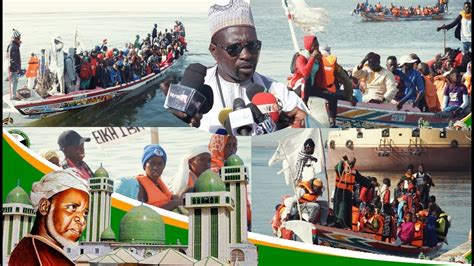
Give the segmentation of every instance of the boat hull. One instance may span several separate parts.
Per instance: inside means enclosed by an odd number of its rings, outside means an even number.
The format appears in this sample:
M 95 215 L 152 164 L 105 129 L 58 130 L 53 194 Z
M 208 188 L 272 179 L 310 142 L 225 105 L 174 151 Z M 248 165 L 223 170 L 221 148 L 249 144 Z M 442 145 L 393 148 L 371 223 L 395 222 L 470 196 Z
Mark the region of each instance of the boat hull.
M 420 112 L 418 108 L 413 108 L 405 104 L 401 111 L 396 109 L 396 105 L 391 104 L 357 103 L 356 107 L 347 101 L 338 101 L 337 112 L 337 117 L 338 123 L 345 127 L 369 128 L 374 127 L 413 127 L 417 126 L 420 119 L 429 122 L 431 127 L 443 128 L 448 126 L 450 121 L 455 121 L 455 118 L 447 117 L 445 115 L 425 112 Z
M 373 253 L 398 256 L 410 257 L 417 258 L 421 252 L 422 253 L 431 257 L 437 253 L 441 248 L 443 244 L 442 242 L 438 243 L 436 247 L 416 247 L 409 245 L 401 245 L 399 246 L 392 243 L 387 243 L 373 239 L 373 235 L 364 233 L 354 232 L 347 230 L 324 226 L 319 225 L 315 225 L 313 232 L 319 241 L 327 242 L 336 247 L 351 249 Z
M 360 15 L 361 16 L 363 21 L 412 21 L 433 20 L 443 20 L 444 18 L 444 14 L 438 14 L 426 16 L 422 16 L 418 15 L 407 17 L 403 17 L 390 15 L 386 15 L 382 13 L 371 13 L 361 12 Z
M 116 98 L 117 96 L 128 95 L 128 94 L 132 96 L 141 93 L 145 89 L 157 83 L 171 66 L 175 64 L 177 61 L 175 63 L 163 68 L 159 74 L 152 73 L 138 80 L 112 87 L 106 88 L 98 88 L 90 90 L 77 91 L 64 95 L 58 95 L 49 97 L 45 99 L 41 99 L 32 101 L 27 101 L 23 100 L 11 102 L 10 95 L 5 95 L 4 100 L 6 102 L 17 110 L 21 114 L 25 116 L 29 116 L 46 115 L 90 106 Z
M 406 128 L 391 128 L 389 129 L 353 129 L 330 132 L 328 138 L 328 166 L 335 166 L 344 155 L 357 158 L 357 169 L 364 171 L 400 171 L 400 169 L 405 169 L 407 165 L 412 164 L 416 165 L 422 162 L 429 171 L 471 171 L 471 131 L 463 130 L 447 130 L 423 128 L 419 129 L 419 137 L 414 137 L 414 129 Z M 383 137 L 383 132 L 388 132 L 389 136 Z

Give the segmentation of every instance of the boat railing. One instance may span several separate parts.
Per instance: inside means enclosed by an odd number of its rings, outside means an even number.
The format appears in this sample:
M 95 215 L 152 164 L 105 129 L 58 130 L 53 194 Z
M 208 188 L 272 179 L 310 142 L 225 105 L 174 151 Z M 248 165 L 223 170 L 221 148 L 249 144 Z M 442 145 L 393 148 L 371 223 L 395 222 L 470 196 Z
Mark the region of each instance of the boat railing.
M 420 137 L 416 136 L 418 137 L 411 138 L 409 142 L 408 150 L 408 154 L 411 155 L 416 155 L 418 156 L 424 153 L 426 149 L 422 146 L 422 142 Z
M 393 141 L 391 138 L 387 137 L 384 137 L 379 140 L 379 144 L 377 149 L 376 150 L 378 154 L 379 157 L 389 157 L 393 150 L 393 146 L 392 145 Z

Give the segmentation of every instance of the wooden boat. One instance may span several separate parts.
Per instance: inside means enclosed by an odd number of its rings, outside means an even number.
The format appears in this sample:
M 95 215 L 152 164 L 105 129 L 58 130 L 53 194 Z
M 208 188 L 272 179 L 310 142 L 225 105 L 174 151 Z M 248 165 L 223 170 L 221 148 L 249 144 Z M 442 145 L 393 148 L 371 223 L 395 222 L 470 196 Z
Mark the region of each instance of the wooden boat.
M 450 122 L 455 122 L 459 118 L 454 118 L 449 114 L 441 112 L 437 113 L 421 112 L 418 108 L 414 108 L 409 104 L 404 105 L 401 110 L 397 110 L 396 105 L 387 103 L 380 104 L 359 102 L 354 106 L 348 101 L 338 100 L 337 115 L 336 117 L 338 125 L 347 128 L 354 127 L 358 128 L 389 127 L 417 127 L 421 119 L 430 126 L 436 128 L 441 128 L 448 127 Z M 320 112 L 321 106 L 325 106 L 326 100 L 315 97 L 310 97 L 308 103 L 311 114 L 316 118 Z M 328 123 L 323 121 L 318 121 L 321 123 Z
M 443 20 L 444 18 L 444 13 L 442 13 L 430 15 L 425 16 L 417 15 L 405 17 L 406 16 L 395 16 L 390 14 L 386 14 L 379 12 L 370 13 L 368 12 L 359 12 L 360 16 L 361 16 L 363 21 L 411 21 L 432 20 Z
M 439 242 L 436 246 L 432 247 L 423 246 L 421 247 L 417 247 L 409 245 L 396 245 L 398 244 L 384 242 L 374 239 L 374 235 L 366 233 L 356 232 L 348 230 L 325 226 L 318 225 L 314 225 L 313 234 L 318 240 L 318 242 L 325 242 L 334 247 L 344 248 L 380 254 L 399 256 L 418 258 L 418 256 L 422 253 L 426 256 L 432 257 L 434 255 L 441 249 L 443 242 Z
M 157 83 L 166 72 L 182 58 L 182 56 L 171 64 L 162 66 L 160 73 L 151 73 L 137 80 L 112 87 L 104 88 L 98 87 L 91 90 L 84 90 L 76 91 L 63 95 L 56 95 L 45 98 L 40 97 L 35 91 L 31 91 L 31 95 L 29 98 L 20 100 L 11 100 L 10 94 L 4 95 L 3 100 L 8 104 L 11 109 L 15 109 L 21 114 L 28 117 L 42 115 L 46 115 L 90 106 L 116 98 L 118 96 L 124 96 L 121 100 L 131 97 L 140 93 L 151 86 Z
M 329 132 L 327 141 L 328 157 L 328 165 L 335 165 L 340 159 L 344 155 L 357 158 L 357 169 L 365 171 L 398 171 L 410 164 L 418 165 L 422 162 L 429 171 L 469 171 L 471 168 L 471 130 L 441 129 L 425 128 L 421 128 L 396 128 L 374 129 L 357 129 L 353 128 L 345 130 L 333 131 Z
M 422 252 L 425 256 L 434 257 L 441 248 L 444 242 L 439 242 L 436 246 L 432 247 L 423 246 L 421 247 L 417 247 L 409 245 L 400 245 L 393 243 L 389 243 L 377 240 L 373 234 L 358 232 L 354 232 L 349 230 L 326 226 L 316 225 L 306 221 L 300 220 L 285 221 L 283 225 L 286 229 L 292 231 L 296 240 L 306 243 L 311 243 L 315 245 L 322 245 L 359 251 L 388 255 L 417 258 Z

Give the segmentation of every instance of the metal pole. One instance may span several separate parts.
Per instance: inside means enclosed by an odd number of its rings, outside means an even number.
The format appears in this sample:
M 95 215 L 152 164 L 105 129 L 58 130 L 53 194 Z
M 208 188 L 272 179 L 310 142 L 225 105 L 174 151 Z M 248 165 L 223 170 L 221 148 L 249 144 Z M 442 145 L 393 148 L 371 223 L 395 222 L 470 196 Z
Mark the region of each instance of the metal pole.
M 292 180 L 291 181 L 293 190 L 295 195 L 297 206 L 298 213 L 300 218 L 300 220 L 302 220 L 301 205 L 300 207 L 299 199 L 296 193 L 296 188 L 294 180 Z M 285 155 L 286 160 L 289 162 L 284 146 L 282 145 L 283 152 Z M 291 165 L 289 163 L 289 168 L 292 178 L 293 179 L 294 173 L 291 169 Z M 282 143 L 279 143 L 279 147 L 281 144 Z
M 321 165 L 324 169 L 325 177 L 326 177 L 327 191 L 328 205 L 329 205 L 330 201 L 330 193 L 329 184 L 329 180 L 326 167 L 326 163 L 323 143 L 322 132 L 321 128 L 318 128 L 319 133 L 320 137 L 320 142 L 322 154 L 321 154 L 322 156 L 321 161 Z
M 446 50 L 446 34 L 447 30 L 445 29 L 443 29 L 444 36 L 443 49 L 443 56 Z
M 159 134 L 158 129 L 157 127 L 153 127 L 152 129 L 151 127 L 151 144 L 159 144 Z
M 287 0 L 282 0 L 282 6 L 288 19 L 288 21 L 290 32 L 292 39 L 293 44 L 295 52 L 297 52 L 300 50 L 297 41 L 296 36 L 292 22 L 291 15 L 289 12 L 287 2 Z

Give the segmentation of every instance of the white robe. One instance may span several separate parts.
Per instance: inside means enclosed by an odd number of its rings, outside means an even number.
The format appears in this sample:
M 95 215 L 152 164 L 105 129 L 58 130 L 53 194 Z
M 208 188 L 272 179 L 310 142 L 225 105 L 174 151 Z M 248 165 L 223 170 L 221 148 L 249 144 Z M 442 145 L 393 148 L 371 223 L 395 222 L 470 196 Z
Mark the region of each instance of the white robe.
M 224 128 L 220 123 L 218 119 L 219 112 L 225 107 L 229 107 L 232 108 L 234 99 L 238 98 L 242 98 L 246 104 L 251 103 L 246 94 L 246 87 L 250 84 L 251 80 L 239 84 L 226 81 L 219 75 L 219 79 L 222 89 L 223 97 L 221 98 L 216 78 L 217 65 L 208 69 L 205 78 L 205 83 L 211 87 L 213 91 L 214 101 L 212 109 L 206 114 L 204 114 L 199 128 L 206 131 L 214 133 L 218 130 Z M 286 85 L 265 77 L 271 84 L 267 91 L 271 93 L 281 102 L 283 112 L 288 112 L 297 107 L 308 113 L 310 112 L 300 97 L 297 96 L 294 92 L 287 89 Z M 261 75 L 255 72 L 253 76 L 253 82 L 265 86 L 265 82 Z M 225 106 L 221 103 L 224 98 Z
M 52 73 L 57 75 L 58 80 L 60 88 L 60 92 L 64 94 L 65 93 L 64 72 L 64 53 L 62 48 L 58 50 L 57 50 L 53 40 L 53 44 L 51 49 L 50 58 L 50 63 L 49 68 L 51 72 Z

